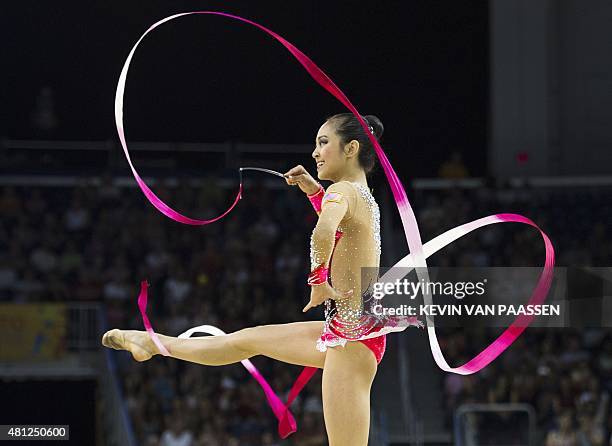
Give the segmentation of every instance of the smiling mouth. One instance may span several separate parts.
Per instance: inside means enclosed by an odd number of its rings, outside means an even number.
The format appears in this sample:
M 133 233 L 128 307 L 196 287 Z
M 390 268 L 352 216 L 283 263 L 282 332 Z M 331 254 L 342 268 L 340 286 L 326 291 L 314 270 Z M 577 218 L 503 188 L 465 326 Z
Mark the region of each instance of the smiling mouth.
M 316 165 L 317 169 L 318 169 L 325 163 L 322 161 L 318 162 Z

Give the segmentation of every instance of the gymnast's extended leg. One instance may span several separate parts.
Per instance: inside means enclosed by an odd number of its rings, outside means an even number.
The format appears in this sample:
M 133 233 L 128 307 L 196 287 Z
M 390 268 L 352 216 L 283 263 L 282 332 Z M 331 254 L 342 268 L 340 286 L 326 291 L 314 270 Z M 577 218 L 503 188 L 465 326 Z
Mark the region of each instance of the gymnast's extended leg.
M 229 334 L 216 336 L 204 336 L 185 339 L 158 334 L 159 339 L 174 358 L 204 365 L 217 366 L 231 364 L 258 355 L 262 355 L 291 364 L 324 368 L 326 353 L 316 350 L 316 342 L 323 329 L 323 321 L 302 321 L 293 323 L 265 325 L 246 328 Z M 160 353 L 146 331 L 112 329 L 105 333 L 102 339 L 102 345 L 116 349 L 130 351 L 136 361 L 144 361 Z

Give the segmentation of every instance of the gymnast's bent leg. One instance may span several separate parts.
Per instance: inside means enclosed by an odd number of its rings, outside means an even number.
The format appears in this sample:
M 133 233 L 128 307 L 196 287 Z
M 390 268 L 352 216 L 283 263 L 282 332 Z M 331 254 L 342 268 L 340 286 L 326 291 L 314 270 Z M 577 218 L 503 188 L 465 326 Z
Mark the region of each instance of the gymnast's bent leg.
M 265 325 L 246 328 L 229 334 L 216 336 L 205 336 L 190 338 L 179 338 L 157 334 L 161 342 L 174 358 L 204 365 L 217 366 L 232 364 L 258 355 L 262 355 L 290 364 L 323 368 L 325 362 L 326 352 L 321 352 L 316 349 L 316 343 L 323 329 L 323 321 L 301 321 L 292 323 Z M 104 346 L 120 350 L 129 350 L 136 361 L 145 361 L 160 352 L 146 331 L 112 329 L 105 333 L 101 341 Z

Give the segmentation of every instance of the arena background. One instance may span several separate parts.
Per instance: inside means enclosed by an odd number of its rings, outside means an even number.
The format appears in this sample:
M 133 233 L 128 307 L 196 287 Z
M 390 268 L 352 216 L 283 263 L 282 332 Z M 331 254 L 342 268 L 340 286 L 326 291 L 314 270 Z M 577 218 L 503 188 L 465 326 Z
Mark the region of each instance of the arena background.
M 0 424 L 69 424 L 72 445 L 248 445 L 326 445 L 319 372 L 292 406 L 299 430 L 285 441 L 278 438 L 275 419 L 259 387 L 242 366 L 203 367 L 160 357 L 138 364 L 126 353 L 101 348 L 100 335 L 109 327 L 143 329 L 136 303 L 141 279 L 150 281 L 152 324 L 162 333 L 177 335 L 191 326 L 210 323 L 230 332 L 251 325 L 322 319 L 322 310 L 300 312 L 307 299 L 308 238 L 317 219 L 304 195 L 271 176 L 249 172 L 242 201 L 226 219 L 211 225 L 192 227 L 173 222 L 151 207 L 133 179 L 114 128 L 113 101 L 119 73 L 131 47 L 152 22 L 181 11 L 212 10 L 237 14 L 267 26 L 303 50 L 337 83 L 362 113 L 378 115 L 386 127 L 381 143 L 405 187 L 425 241 L 459 224 L 498 212 L 520 213 L 535 221 L 552 240 L 558 267 L 610 266 L 612 69 L 612 3 L 601 0 L 501 0 L 493 1 L 341 1 L 7 2 L 0 17 L 2 44 L 0 149 Z M 254 28 L 219 17 L 188 16 L 162 26 L 144 40 L 132 61 L 125 97 L 126 133 L 135 167 L 158 197 L 192 218 L 209 219 L 226 209 L 238 189 L 237 167 L 249 165 L 285 171 L 299 163 L 315 173 L 311 155 L 315 133 L 327 116 L 346 110 L 310 78 L 282 46 Z M 442 372 L 433 361 L 425 332 L 412 328 L 390 337 L 372 392 L 371 445 L 612 445 L 609 394 L 612 387 L 612 339 L 606 323 L 563 328 L 530 328 L 500 357 L 476 375 L 462 376 Z M 536 230 L 523 225 L 496 225 L 469 235 L 428 259 L 429 266 L 543 266 L 545 250 Z M 369 182 L 382 211 L 383 266 L 391 266 L 408 252 L 387 181 L 379 169 Z M 451 366 L 464 364 L 502 331 L 463 328 L 439 330 L 442 349 Z M 257 356 L 253 361 L 278 392 L 285 393 L 301 369 Z

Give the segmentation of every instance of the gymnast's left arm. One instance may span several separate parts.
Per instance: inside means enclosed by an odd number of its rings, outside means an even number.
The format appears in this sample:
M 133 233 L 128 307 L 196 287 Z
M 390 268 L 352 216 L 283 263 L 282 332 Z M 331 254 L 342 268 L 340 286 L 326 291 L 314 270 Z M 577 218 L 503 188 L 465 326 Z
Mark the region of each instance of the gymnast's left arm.
M 340 223 L 345 216 L 350 217 L 352 210 L 351 202 L 352 194 L 351 186 L 341 183 L 336 183 L 329 187 L 322 202 L 321 211 L 317 224 L 312 234 L 310 251 L 311 263 L 311 271 L 308 282 L 311 287 L 311 299 L 309 303 L 302 311 L 306 311 L 310 308 L 318 305 L 330 298 L 335 300 L 346 298 L 350 293 L 344 295 L 333 289 L 328 282 L 329 267 L 335 243 L 336 232 Z
M 311 237 L 311 271 L 323 264 L 324 268 L 329 268 L 329 264 L 335 244 L 335 236 L 340 223 L 345 217 L 350 218 L 354 205 L 352 189 L 346 182 L 335 183 L 329 187 L 322 200 L 321 209 L 318 220 Z

